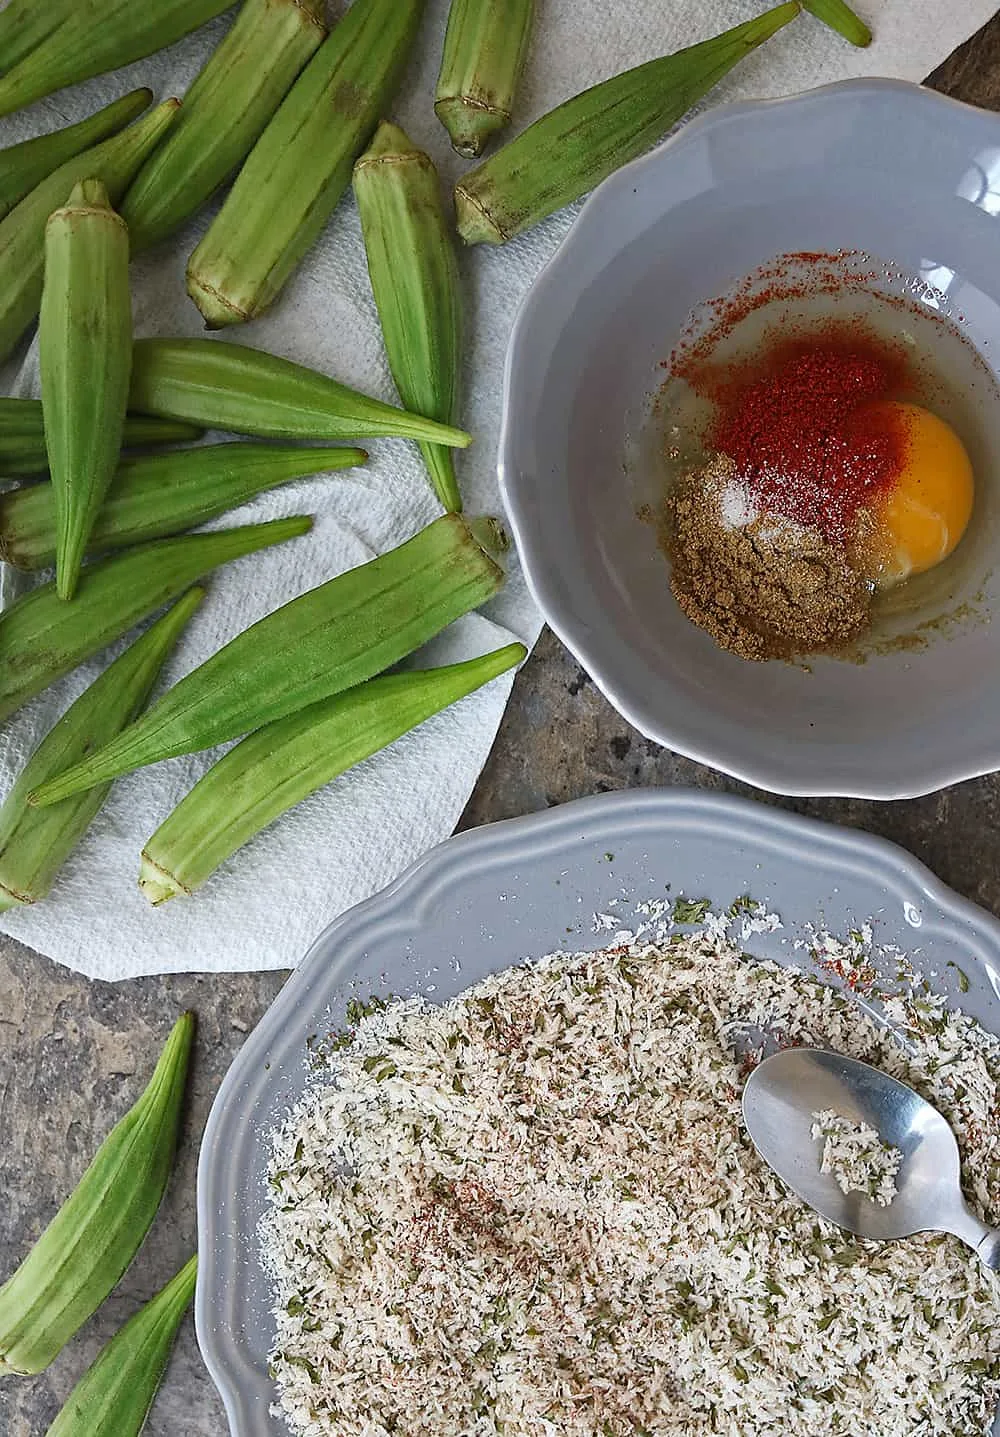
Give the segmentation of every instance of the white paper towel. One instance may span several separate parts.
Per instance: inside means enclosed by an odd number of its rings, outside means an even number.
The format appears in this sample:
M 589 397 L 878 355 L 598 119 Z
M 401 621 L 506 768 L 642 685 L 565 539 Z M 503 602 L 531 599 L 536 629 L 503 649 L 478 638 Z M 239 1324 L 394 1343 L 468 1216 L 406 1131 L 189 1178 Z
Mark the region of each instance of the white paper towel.
M 511 686 L 506 677 L 427 724 L 285 816 L 239 854 L 195 897 L 151 910 L 136 888 L 137 858 L 144 841 L 212 760 L 212 754 L 177 759 L 122 779 L 43 905 L 2 915 L 0 928 L 88 975 L 112 979 L 167 971 L 264 969 L 294 965 L 326 922 L 391 880 L 427 848 L 451 833 L 489 751 Z M 226 567 L 211 580 L 210 595 L 163 676 L 171 684 L 244 627 L 293 595 L 405 539 L 436 513 L 415 449 L 400 442 L 378 441 L 367 470 L 300 481 L 262 497 L 223 524 L 309 511 L 318 517 L 311 536 Z M 517 112 L 524 124 L 574 92 L 620 69 L 701 39 L 762 11 L 760 0 L 628 0 L 539 0 L 536 30 Z M 712 101 L 787 93 L 848 76 L 877 74 L 920 80 L 995 11 L 990 0 L 857 0 L 877 35 L 870 50 L 858 51 L 806 17 L 779 34 L 713 93 Z M 226 337 L 284 354 L 386 399 L 395 399 L 383 354 L 353 201 L 345 200 L 321 241 L 270 315 Z M 480 247 L 460 257 L 467 289 L 468 341 L 463 422 L 476 434 L 475 449 L 460 457 L 460 479 L 470 512 L 498 510 L 495 470 L 504 352 L 516 306 L 574 217 L 568 210 L 501 251 Z M 0 146 L 78 118 L 125 90 L 147 83 L 163 98 L 183 91 L 230 20 L 228 15 L 163 53 L 54 97 L 0 123 Z M 137 330 L 142 334 L 199 334 L 201 318 L 184 294 L 184 263 L 208 220 L 204 214 L 171 243 L 137 262 L 133 271 Z M 448 183 L 463 171 L 432 111 L 432 100 L 448 2 L 430 0 L 420 45 L 393 116 L 435 157 Z M 484 613 L 465 618 L 432 646 L 431 662 L 469 656 L 516 637 L 533 643 L 540 621 L 513 560 L 507 587 Z M 39 697 L 0 733 L 0 787 L 6 792 L 28 753 L 106 660 L 105 656 Z M 19 372 L 12 364 L 0 378 L 0 391 L 37 393 L 32 349 Z

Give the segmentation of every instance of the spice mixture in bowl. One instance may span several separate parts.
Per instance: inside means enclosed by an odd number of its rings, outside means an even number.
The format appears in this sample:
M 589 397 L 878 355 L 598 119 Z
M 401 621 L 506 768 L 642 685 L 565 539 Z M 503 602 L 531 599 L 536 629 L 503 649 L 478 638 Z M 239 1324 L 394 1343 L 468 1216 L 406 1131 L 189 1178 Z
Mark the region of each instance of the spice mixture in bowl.
M 866 255 L 781 255 L 733 288 L 724 299 L 697 307 L 670 359 L 653 418 L 665 471 L 666 501 L 645 509 L 661 523 L 674 595 L 683 612 L 725 648 L 747 659 L 793 658 L 822 650 L 858 655 L 857 639 L 879 634 L 880 597 L 893 592 L 892 612 L 922 623 L 928 595 L 912 580 L 947 563 L 964 538 L 974 510 L 976 467 L 986 488 L 995 461 L 983 436 L 982 411 L 1000 407 L 1000 393 L 992 373 L 960 329 L 929 306 L 946 298 L 925 286 L 920 299 L 876 288 L 893 276 Z

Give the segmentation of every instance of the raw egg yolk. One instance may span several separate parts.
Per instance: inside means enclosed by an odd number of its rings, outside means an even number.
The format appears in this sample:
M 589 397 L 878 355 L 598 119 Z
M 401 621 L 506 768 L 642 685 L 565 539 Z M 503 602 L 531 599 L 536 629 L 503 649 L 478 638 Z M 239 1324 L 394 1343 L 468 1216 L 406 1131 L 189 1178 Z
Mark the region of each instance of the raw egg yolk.
M 916 405 L 886 400 L 876 407 L 905 429 L 904 463 L 894 483 L 862 512 L 856 541 L 858 566 L 881 588 L 889 588 L 940 563 L 952 553 L 962 537 L 970 519 L 974 496 L 973 468 L 966 449 L 952 428 L 934 414 Z

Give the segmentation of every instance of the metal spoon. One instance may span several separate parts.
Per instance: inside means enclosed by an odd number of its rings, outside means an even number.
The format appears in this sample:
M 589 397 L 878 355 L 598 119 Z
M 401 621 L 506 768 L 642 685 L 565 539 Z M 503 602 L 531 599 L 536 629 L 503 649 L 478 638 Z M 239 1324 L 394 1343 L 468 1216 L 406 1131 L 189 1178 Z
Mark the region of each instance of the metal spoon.
M 860 1061 L 827 1050 L 791 1048 L 767 1058 L 748 1076 L 742 1101 L 745 1124 L 757 1151 L 792 1191 L 836 1225 L 867 1239 L 898 1239 L 924 1231 L 943 1231 L 953 1234 L 973 1248 L 988 1269 L 1000 1272 L 1000 1230 L 989 1227 L 971 1212 L 961 1193 L 959 1152 L 953 1132 L 942 1115 L 907 1085 Z M 904 1156 L 895 1179 L 897 1194 L 889 1204 L 881 1207 L 860 1192 L 843 1193 L 833 1174 L 820 1172 L 822 1140 L 811 1137 L 814 1113 L 830 1109 L 853 1122 L 864 1122 L 877 1131 L 882 1142 L 900 1150 Z

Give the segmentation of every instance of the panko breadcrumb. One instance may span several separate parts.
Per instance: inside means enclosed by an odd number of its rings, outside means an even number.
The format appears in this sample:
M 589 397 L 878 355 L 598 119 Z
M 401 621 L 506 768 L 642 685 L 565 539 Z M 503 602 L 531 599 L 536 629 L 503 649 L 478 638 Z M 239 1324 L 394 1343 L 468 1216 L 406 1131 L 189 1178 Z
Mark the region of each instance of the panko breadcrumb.
M 812 1113 L 811 1137 L 824 1140 L 819 1164 L 821 1173 L 832 1175 L 843 1193 L 859 1192 L 879 1206 L 889 1206 L 897 1195 L 896 1179 L 904 1154 L 897 1148 L 883 1142 L 877 1130 L 863 1122 L 856 1122 L 830 1109 Z
M 849 996 L 795 970 L 747 959 L 715 934 L 546 959 L 497 974 L 441 1007 L 411 999 L 365 1017 L 277 1135 L 270 1173 L 273 1200 L 261 1234 L 275 1288 L 277 1335 L 272 1356 L 280 1412 L 295 1437 L 749 1437 L 969 1437 L 988 1432 L 1000 1388 L 1000 1305 L 997 1282 L 956 1238 L 926 1234 L 896 1245 L 859 1241 L 818 1217 L 787 1190 L 758 1157 L 741 1125 L 740 1091 L 762 1031 L 781 1032 L 782 1042 L 831 1047 L 876 1065 L 922 1091 L 951 1121 L 963 1150 L 966 1196 L 987 1221 L 997 1222 L 999 1042 L 968 1018 L 928 999 L 907 1010 L 906 1050 Z

